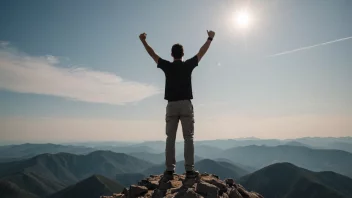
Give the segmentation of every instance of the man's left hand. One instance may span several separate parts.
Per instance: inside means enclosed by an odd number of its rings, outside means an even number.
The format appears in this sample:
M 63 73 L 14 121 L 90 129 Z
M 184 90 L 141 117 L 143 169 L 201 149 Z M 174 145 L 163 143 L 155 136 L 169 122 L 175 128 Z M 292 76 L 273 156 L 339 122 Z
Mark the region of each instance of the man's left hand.
M 139 35 L 140 40 L 143 40 L 141 41 L 146 40 L 146 38 L 147 34 L 145 33 L 143 33 Z

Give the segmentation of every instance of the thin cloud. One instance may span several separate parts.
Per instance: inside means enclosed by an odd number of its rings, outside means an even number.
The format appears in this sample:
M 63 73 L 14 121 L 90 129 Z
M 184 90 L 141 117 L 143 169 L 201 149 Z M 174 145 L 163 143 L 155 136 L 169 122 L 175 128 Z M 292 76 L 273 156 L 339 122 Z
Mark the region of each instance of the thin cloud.
M 310 49 L 317 47 L 318 47 L 331 44 L 338 42 L 344 41 L 347 40 L 352 39 L 352 35 L 351 37 L 348 37 L 339 39 L 326 42 L 314 45 L 304 47 L 292 50 L 282 52 L 275 54 L 267 56 L 269 57 L 273 57 L 289 54 Z
M 30 93 L 56 96 L 73 100 L 95 103 L 103 103 L 117 105 L 123 105 L 127 103 L 139 101 L 159 93 L 159 89 L 154 86 L 138 82 L 124 80 L 121 77 L 111 73 L 82 68 L 66 68 L 57 66 L 60 62 L 57 57 L 49 55 L 50 56 L 37 57 L 25 55 L 6 48 L 0 50 L 0 89 L 23 93 Z
M 0 41 L 0 47 L 4 48 L 7 47 L 10 43 L 7 41 Z

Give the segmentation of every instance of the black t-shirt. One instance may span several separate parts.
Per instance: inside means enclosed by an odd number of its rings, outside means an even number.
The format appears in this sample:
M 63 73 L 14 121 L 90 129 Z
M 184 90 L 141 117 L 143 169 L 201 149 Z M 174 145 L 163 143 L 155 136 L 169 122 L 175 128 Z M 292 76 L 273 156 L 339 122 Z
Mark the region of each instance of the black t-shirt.
M 185 61 L 178 60 L 173 62 L 170 62 L 161 58 L 159 58 L 157 67 L 163 70 L 165 74 L 166 79 L 165 88 L 165 100 L 171 101 L 184 100 L 188 100 L 193 99 L 192 88 L 191 75 L 193 70 L 198 64 L 198 57 L 194 55 L 194 57 Z

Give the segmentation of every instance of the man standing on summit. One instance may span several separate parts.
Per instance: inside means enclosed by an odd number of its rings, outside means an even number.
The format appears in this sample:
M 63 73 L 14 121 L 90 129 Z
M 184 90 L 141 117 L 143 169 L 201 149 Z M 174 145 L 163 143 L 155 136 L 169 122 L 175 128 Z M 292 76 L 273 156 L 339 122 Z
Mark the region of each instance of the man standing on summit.
M 179 120 L 181 120 L 184 140 L 184 157 L 185 161 L 186 177 L 191 178 L 198 176 L 198 172 L 194 170 L 194 144 L 193 140 L 194 130 L 194 113 L 191 99 L 193 99 L 191 77 L 192 72 L 208 49 L 216 33 L 212 31 L 207 31 L 208 37 L 205 43 L 194 57 L 185 61 L 182 59 L 184 55 L 183 46 L 179 44 L 172 45 L 171 54 L 173 58 L 173 62 L 170 62 L 159 57 L 146 41 L 147 33 L 142 33 L 139 37 L 149 55 L 152 57 L 157 64 L 157 67 L 163 70 L 166 78 L 165 91 L 165 98 L 168 102 L 166 110 L 166 133 L 167 137 L 166 142 L 166 170 L 164 173 L 164 177 L 172 180 L 176 162 L 175 157 L 175 144 L 176 136 Z

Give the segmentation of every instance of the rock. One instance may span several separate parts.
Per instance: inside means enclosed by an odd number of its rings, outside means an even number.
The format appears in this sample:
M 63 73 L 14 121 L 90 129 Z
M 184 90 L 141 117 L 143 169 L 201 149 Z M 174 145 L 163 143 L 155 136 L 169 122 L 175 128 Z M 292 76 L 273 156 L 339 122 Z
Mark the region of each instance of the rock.
M 197 182 L 196 179 L 186 179 L 182 182 L 183 184 L 183 186 L 187 187 L 185 188 L 189 188 L 193 187 L 196 182 Z
M 159 185 L 160 184 L 156 181 L 151 181 L 148 186 L 145 186 L 150 190 L 152 190 L 156 189 Z
M 127 188 L 124 188 L 122 192 L 122 194 L 125 194 L 123 195 L 128 196 L 129 193 Z
M 191 188 L 190 188 L 185 191 L 181 191 L 177 193 L 174 197 L 175 198 L 185 198 L 183 197 L 190 198 L 199 198 L 203 197 L 199 195 Z
M 228 194 L 227 193 L 223 193 L 221 197 L 224 198 L 229 198 Z
M 212 179 L 208 181 L 207 182 L 214 185 L 219 188 L 219 194 L 221 194 L 227 192 L 227 188 L 226 184 L 222 181 L 220 180 Z
M 175 174 L 173 179 L 166 181 L 162 180 L 162 175 L 153 175 L 149 177 L 138 182 L 138 185 L 131 185 L 129 189 L 124 188 L 121 193 L 110 196 L 103 196 L 100 198 L 179 198 L 183 197 L 188 198 L 256 198 L 262 198 L 264 197 L 255 192 L 247 192 L 244 187 L 239 184 L 235 184 L 235 181 L 232 179 L 227 179 L 223 181 L 219 179 L 215 176 L 211 174 L 201 174 L 200 178 L 194 179 L 186 179 L 184 175 L 179 175 Z
M 248 192 L 249 197 L 252 198 L 260 198 L 263 197 L 257 193 L 253 192 Z M 261 197 L 260 197 L 260 196 L 261 196 Z
M 186 196 L 186 194 L 187 190 L 186 189 L 180 190 L 172 194 L 175 195 L 172 197 L 177 198 L 181 198 Z
M 144 186 L 131 185 L 130 188 L 129 193 L 129 197 L 137 197 L 142 196 L 148 192 L 148 189 Z
M 243 198 L 241 194 L 238 192 L 236 188 L 232 188 L 229 194 L 229 198 Z
M 208 198 L 213 198 L 211 197 L 217 198 L 218 194 L 219 188 L 214 185 L 207 183 L 203 181 L 199 181 L 201 182 L 197 184 L 196 192 L 202 195 L 207 197 Z
M 152 198 L 163 198 L 165 196 L 166 192 L 167 191 L 158 190 L 160 189 L 156 189 L 153 191 Z
M 255 194 L 260 198 L 264 198 L 261 194 L 257 193 Z
M 225 183 L 231 187 L 235 185 L 235 183 L 234 179 L 230 178 L 229 178 L 225 180 Z
M 182 182 L 180 181 L 168 181 L 166 182 L 160 182 L 158 188 L 158 189 L 163 190 L 167 190 L 173 188 L 177 188 L 182 186 Z
M 197 194 L 196 193 L 192 188 L 190 188 L 186 191 L 185 196 L 185 197 L 190 198 L 200 198 L 203 197 Z
M 162 190 L 166 190 L 165 191 L 173 187 L 172 186 L 172 185 L 170 181 L 166 182 L 163 182 L 159 183 L 158 189 Z
M 113 198 L 125 198 L 127 197 L 123 194 L 115 194 L 114 193 Z
M 157 188 L 158 188 L 159 182 L 157 181 L 153 181 L 145 180 L 146 179 L 142 180 L 138 183 L 138 185 L 147 187 L 149 191 L 150 190 L 153 190 Z
M 238 192 L 242 195 L 243 198 L 251 198 L 249 193 L 241 186 L 239 185 L 238 189 L 237 187 Z

